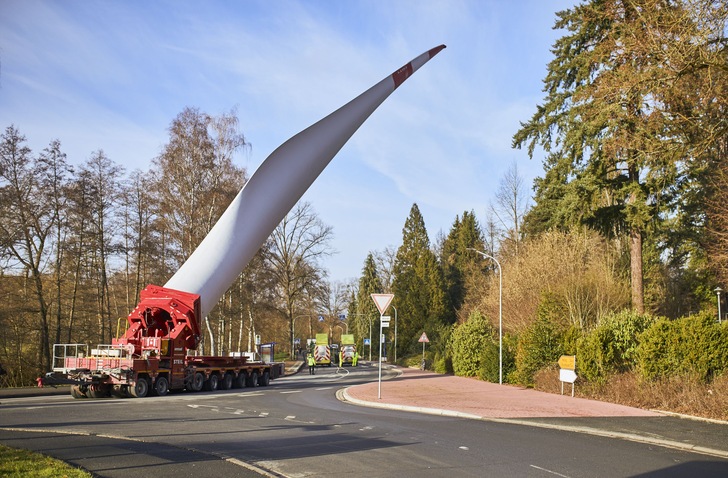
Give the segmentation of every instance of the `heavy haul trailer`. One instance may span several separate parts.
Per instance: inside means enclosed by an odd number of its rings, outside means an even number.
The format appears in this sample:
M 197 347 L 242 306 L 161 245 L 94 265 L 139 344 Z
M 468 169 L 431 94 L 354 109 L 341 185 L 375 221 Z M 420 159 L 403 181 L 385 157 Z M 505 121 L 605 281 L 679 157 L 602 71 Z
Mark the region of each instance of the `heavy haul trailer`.
M 283 364 L 255 361 L 246 356 L 197 356 L 187 354 L 197 348 L 200 338 L 199 320 L 200 314 L 199 295 L 157 286 L 149 285 L 140 293 L 140 302 L 128 317 L 129 326 L 123 336 L 113 340 L 111 345 L 102 345 L 90 350 L 81 344 L 56 344 L 54 350 L 54 374 L 45 380 L 50 383 L 71 383 L 71 393 L 75 398 L 117 396 L 144 397 L 148 395 L 164 395 L 170 390 L 187 390 L 192 391 L 267 386 L 270 380 L 283 374 Z

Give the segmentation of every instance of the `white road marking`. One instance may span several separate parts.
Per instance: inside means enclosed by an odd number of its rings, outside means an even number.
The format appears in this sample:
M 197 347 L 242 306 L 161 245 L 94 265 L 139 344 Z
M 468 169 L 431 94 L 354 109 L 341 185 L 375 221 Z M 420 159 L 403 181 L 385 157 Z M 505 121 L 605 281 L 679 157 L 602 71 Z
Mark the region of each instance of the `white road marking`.
M 534 465 L 530 465 L 530 467 L 558 476 L 564 478 L 570 478 L 569 476 L 561 474 L 557 472 L 550 470 Z

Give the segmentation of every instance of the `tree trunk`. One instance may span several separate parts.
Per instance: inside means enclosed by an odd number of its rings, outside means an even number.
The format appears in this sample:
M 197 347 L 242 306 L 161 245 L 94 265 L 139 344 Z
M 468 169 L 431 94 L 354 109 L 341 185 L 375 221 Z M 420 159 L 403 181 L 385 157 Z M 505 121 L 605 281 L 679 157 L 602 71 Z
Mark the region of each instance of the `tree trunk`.
M 644 314 L 643 267 L 642 244 L 642 232 L 636 228 L 632 228 L 630 235 L 630 252 L 631 274 L 631 284 L 632 306 L 633 310 L 640 314 Z

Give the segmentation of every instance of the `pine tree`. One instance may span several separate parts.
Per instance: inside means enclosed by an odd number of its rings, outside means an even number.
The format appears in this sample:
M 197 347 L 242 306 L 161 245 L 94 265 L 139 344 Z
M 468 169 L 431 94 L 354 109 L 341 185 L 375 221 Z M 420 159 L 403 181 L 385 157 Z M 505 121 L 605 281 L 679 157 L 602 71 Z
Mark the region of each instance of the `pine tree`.
M 354 312 L 350 311 L 358 338 L 367 337 L 370 339 L 370 346 L 374 345 L 376 341 L 371 334 L 377 335 L 379 324 L 379 312 L 375 304 L 371 298 L 371 294 L 376 293 L 382 293 L 383 291 L 373 254 L 369 253 L 367 256 L 358 287 L 358 292 L 354 302 Z M 362 340 L 362 348 L 359 349 L 363 356 L 364 349 Z
M 423 331 L 433 336 L 445 320 L 447 315 L 445 283 L 442 271 L 435 255 L 431 249 L 423 218 L 417 205 L 413 204 L 403 229 L 403 241 L 397 252 L 394 269 L 393 292 L 395 296 L 394 301 L 398 311 L 398 356 L 405 356 L 418 352 L 418 339 Z
M 440 261 L 446 286 L 448 305 L 448 313 L 444 321 L 449 324 L 456 322 L 455 312 L 460 309 L 466 296 L 468 275 L 476 269 L 478 273 L 482 273 L 481 267 L 473 267 L 478 259 L 469 249 L 484 250 L 484 242 L 483 235 L 474 213 L 465 211 L 461 219 L 457 216 L 451 229 L 444 241 L 440 253 Z
M 697 5 L 710 6 L 715 3 L 707 0 L 684 1 L 652 0 L 592 0 L 559 13 L 555 28 L 567 30 L 567 34 L 556 42 L 553 49 L 555 57 L 548 66 L 548 73 L 544 81 L 546 97 L 530 121 L 522 124 L 513 141 L 515 147 L 527 146 L 530 157 L 538 144 L 546 151 L 546 177 L 536 182 L 537 206 L 529 216 L 529 229 L 542 230 L 579 224 L 586 224 L 606 234 L 627 237 L 629 242 L 633 309 L 644 311 L 643 272 L 643 241 L 681 208 L 682 190 L 689 185 L 692 171 L 690 161 L 697 154 L 687 132 L 685 122 L 686 104 L 709 99 L 685 87 L 683 75 L 701 67 L 677 53 L 710 43 L 710 36 L 701 35 L 702 20 L 692 9 Z

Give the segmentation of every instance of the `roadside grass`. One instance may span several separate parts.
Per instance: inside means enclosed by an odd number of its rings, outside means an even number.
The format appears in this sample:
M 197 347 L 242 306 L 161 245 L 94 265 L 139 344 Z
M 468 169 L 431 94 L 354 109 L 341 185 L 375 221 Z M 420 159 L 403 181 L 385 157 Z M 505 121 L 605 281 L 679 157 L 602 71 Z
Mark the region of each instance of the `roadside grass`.
M 636 373 L 630 372 L 611 376 L 602 386 L 577 380 L 575 387 L 575 396 L 642 408 L 659 410 L 719 420 L 728 420 L 728 375 L 719 376 L 707 384 L 690 377 L 676 377 L 655 381 L 643 381 Z M 535 377 L 535 389 L 552 393 L 561 393 L 561 384 L 558 369 L 551 368 L 539 371 Z M 571 384 L 564 384 L 564 394 L 571 394 Z
M 24 450 L 16 449 L 0 445 L 0 476 L 4 477 L 15 478 L 35 477 L 42 478 L 92 478 L 91 474 L 60 461 L 41 454 Z

